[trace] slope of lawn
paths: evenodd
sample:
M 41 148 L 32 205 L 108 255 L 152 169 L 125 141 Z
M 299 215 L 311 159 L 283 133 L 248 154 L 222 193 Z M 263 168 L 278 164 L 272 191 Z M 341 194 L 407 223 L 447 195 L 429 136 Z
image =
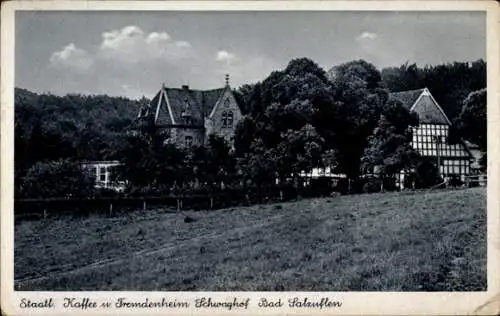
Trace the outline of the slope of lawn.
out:
M 183 216 L 162 210 L 138 211 L 127 216 L 111 217 L 94 215 L 82 218 L 65 217 L 35 221 L 20 221 L 15 228 L 15 276 L 16 290 L 125 290 L 148 291 L 154 290 L 255 291 L 467 291 L 486 290 L 486 189 L 468 189 L 460 190 L 354 195 L 200 212 L 187 212 L 198 220 L 185 224 Z

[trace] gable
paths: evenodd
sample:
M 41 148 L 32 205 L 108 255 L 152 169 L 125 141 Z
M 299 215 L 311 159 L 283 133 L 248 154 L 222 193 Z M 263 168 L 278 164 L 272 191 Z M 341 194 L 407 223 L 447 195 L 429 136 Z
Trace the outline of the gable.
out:
M 230 88 L 226 88 L 223 92 L 218 99 L 208 117 L 213 118 L 216 113 L 221 111 L 230 109 L 231 111 L 235 112 L 235 115 L 241 116 L 241 111 L 237 102 Z
M 165 93 L 162 88 L 159 93 L 159 97 L 158 102 L 155 106 L 155 114 L 154 112 L 155 118 L 155 124 L 160 125 L 170 125 L 175 123 L 173 121 L 172 123 L 172 118 L 167 101 L 165 95 Z
M 184 119 L 183 119 L 182 115 L 186 108 L 186 101 L 189 105 L 189 111 L 191 115 L 192 125 L 203 125 L 203 116 L 201 99 L 198 91 L 184 89 L 170 88 L 166 88 L 165 90 L 167 97 L 167 101 L 169 105 L 172 112 L 173 117 L 176 124 L 183 124 Z
M 152 117 L 157 125 L 173 125 L 186 124 L 183 115 L 187 107 L 191 117 L 191 125 L 203 126 L 205 118 L 209 117 L 223 100 L 229 99 L 234 112 L 236 110 L 240 116 L 241 112 L 230 87 L 227 86 L 223 88 L 208 90 L 193 90 L 184 85 L 182 88 L 168 88 L 163 86 L 148 105 L 140 110 L 138 117 Z M 186 108 L 186 102 L 188 105 Z
M 217 103 L 222 97 L 226 89 L 225 88 L 222 88 L 218 89 L 203 91 L 204 113 L 205 117 L 209 117 Z
M 445 113 L 432 96 L 430 92 L 427 88 L 391 93 L 389 95 L 389 100 L 396 100 L 402 103 L 403 107 L 418 114 L 420 123 L 429 124 L 441 124 L 452 125 Z
M 154 120 L 155 124 L 162 125 L 168 125 L 173 124 L 166 100 L 164 91 L 161 89 L 150 102 L 147 106 L 144 107 L 139 110 L 138 118 L 149 118 Z
M 419 123 L 434 124 L 442 124 L 451 125 L 450 122 L 446 116 L 443 111 L 429 93 L 426 93 L 427 89 L 419 98 L 413 106 L 411 110 L 419 115 Z

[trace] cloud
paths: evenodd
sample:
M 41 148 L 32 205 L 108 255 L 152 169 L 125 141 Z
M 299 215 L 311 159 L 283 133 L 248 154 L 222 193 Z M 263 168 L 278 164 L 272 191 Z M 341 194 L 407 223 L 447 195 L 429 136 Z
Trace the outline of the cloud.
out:
M 187 70 L 185 65 L 200 65 L 200 57 L 188 41 L 174 39 L 166 31 L 146 32 L 137 26 L 131 25 L 122 28 L 103 32 L 94 50 L 85 50 L 78 47 L 73 43 L 52 54 L 49 61 L 51 74 L 56 86 L 61 89 L 65 87 L 73 89 L 81 89 L 86 86 L 97 93 L 107 93 L 132 97 L 148 95 L 157 88 L 159 84 L 169 78 L 180 83 L 186 81 L 191 69 Z
M 403 63 L 406 60 L 402 60 L 400 52 L 405 49 L 405 46 L 413 46 L 404 39 L 396 39 L 392 37 L 380 37 L 374 33 L 364 32 L 356 38 L 358 39 L 355 51 L 351 57 L 355 59 L 363 59 L 372 63 L 380 67 L 384 67 L 396 65 Z M 414 56 L 414 52 L 411 50 L 406 53 L 408 60 L 412 60 Z M 394 48 L 389 50 L 388 47 Z
M 358 40 L 373 40 L 377 38 L 379 36 L 375 33 L 369 32 L 364 32 L 362 33 L 355 38 Z
M 179 41 L 175 42 L 175 45 L 179 48 L 191 48 L 191 44 L 189 42 L 183 41 Z
M 243 55 L 225 50 L 218 50 L 208 45 L 199 44 L 195 47 L 186 39 L 176 39 L 167 32 L 162 30 L 148 33 L 136 26 L 131 25 L 122 28 L 103 32 L 97 40 L 94 50 L 84 50 L 71 43 L 60 51 L 54 53 L 50 61 L 51 69 L 49 81 L 56 91 L 87 92 L 131 97 L 136 98 L 144 96 L 152 98 L 163 82 L 172 88 L 187 84 L 196 89 L 209 89 L 223 86 L 225 74 L 229 74 L 232 87 L 236 87 L 242 84 L 262 80 L 277 66 L 275 61 L 263 55 Z
M 74 43 L 70 43 L 59 51 L 53 53 L 50 58 L 50 64 L 57 68 L 67 68 L 72 69 L 80 73 L 84 73 L 91 69 L 94 63 L 91 55 L 86 51 L 77 47 Z
M 103 41 L 100 46 L 102 50 L 110 49 L 117 50 L 119 49 L 134 48 L 134 46 L 140 44 L 143 40 L 144 36 L 144 32 L 140 28 L 136 26 L 127 26 L 119 30 L 113 30 L 109 32 L 104 32 L 102 35 Z
M 102 35 L 103 40 L 98 53 L 102 58 L 111 59 L 115 59 L 124 63 L 136 63 L 144 61 L 148 61 L 154 59 L 161 59 L 175 61 L 189 57 L 193 54 L 192 48 L 190 43 L 186 41 L 175 41 L 167 32 L 154 32 L 147 34 L 140 28 L 136 26 L 127 26 L 119 30 L 115 30 L 108 32 L 104 32 Z
M 115 67 L 127 67 L 131 64 L 148 64 L 160 61 L 165 63 L 172 62 L 177 62 L 183 59 L 193 57 L 194 52 L 190 43 L 182 40 L 174 40 L 167 32 L 153 32 L 146 34 L 141 28 L 131 25 L 118 30 L 107 31 L 102 33 L 102 40 L 98 49 L 91 53 L 77 47 L 74 43 L 70 43 L 60 51 L 54 52 L 50 58 L 50 64 L 58 68 L 74 69 L 80 72 L 86 72 L 95 64 L 104 63 L 111 64 Z
M 219 62 L 224 63 L 229 65 L 237 61 L 237 59 L 236 55 L 230 53 L 224 50 L 221 50 L 217 52 L 216 57 L 216 61 Z

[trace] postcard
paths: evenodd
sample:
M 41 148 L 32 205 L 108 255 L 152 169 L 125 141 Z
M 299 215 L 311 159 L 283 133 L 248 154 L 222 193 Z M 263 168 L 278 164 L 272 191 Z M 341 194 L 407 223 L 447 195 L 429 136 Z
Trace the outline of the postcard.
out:
M 500 313 L 499 127 L 499 6 L 495 1 L 2 1 L 1 20 L 1 310 L 6 315 L 114 315 L 230 315 L 494 315 Z

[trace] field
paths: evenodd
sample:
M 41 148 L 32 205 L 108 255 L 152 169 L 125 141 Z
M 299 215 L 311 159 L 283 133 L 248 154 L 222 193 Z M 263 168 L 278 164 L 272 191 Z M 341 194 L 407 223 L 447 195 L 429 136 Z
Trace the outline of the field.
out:
M 175 291 L 179 290 L 234 291 L 477 291 L 486 289 L 486 189 L 481 189 L 355 195 L 207 211 L 187 212 L 197 221 L 186 224 L 182 215 L 159 209 L 133 212 L 130 216 L 110 217 L 95 215 L 79 218 L 63 217 L 15 223 L 15 290 L 98 290 Z

